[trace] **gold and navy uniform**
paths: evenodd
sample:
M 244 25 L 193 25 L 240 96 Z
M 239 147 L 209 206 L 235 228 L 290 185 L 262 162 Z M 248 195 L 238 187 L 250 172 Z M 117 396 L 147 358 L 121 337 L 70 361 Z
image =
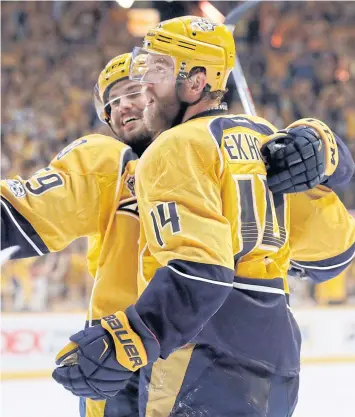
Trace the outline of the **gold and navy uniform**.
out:
M 87 315 L 87 325 L 96 324 L 102 317 L 124 309 L 135 302 L 137 298 L 137 261 L 139 230 L 139 220 L 134 189 L 134 173 L 136 162 L 136 156 L 129 147 L 110 137 L 99 135 L 89 135 L 75 141 L 58 154 L 46 168 L 38 172 L 27 180 L 17 177 L 11 180 L 1 181 L 2 237 L 3 248 L 8 246 L 19 245 L 21 249 L 14 256 L 18 258 L 38 256 L 51 252 L 60 251 L 77 238 L 87 236 L 89 241 L 88 260 L 89 272 L 95 279 Z M 119 398 L 115 401 L 106 402 L 86 400 L 86 412 L 83 400 L 81 406 L 81 415 L 87 417 L 117 416 L 134 415 L 137 405 L 135 388 L 133 382 L 128 389 L 132 398 Z
M 276 129 L 267 121 L 256 117 L 216 114 L 211 113 L 200 115 L 161 134 L 143 155 L 137 166 L 136 175 L 136 188 L 141 221 L 139 287 L 140 297 L 136 305 L 137 311 L 161 344 L 161 357 L 166 358 L 177 349 L 189 343 L 207 345 L 245 364 L 256 364 L 271 373 L 287 377 L 298 375 L 301 337 L 288 303 L 287 273 L 291 257 L 320 280 L 334 276 L 349 263 L 355 249 L 355 222 L 333 192 L 324 187 L 301 195 L 272 195 L 267 187 L 266 170 L 259 148 Z M 325 236 L 333 241 L 326 244 L 324 240 Z
M 355 250 L 355 223 L 335 194 L 328 187 L 320 186 L 303 194 L 272 195 L 267 187 L 266 170 L 259 148 L 277 129 L 265 120 L 255 117 L 219 114 L 212 111 L 195 117 L 161 134 L 143 155 L 136 168 L 136 189 L 141 222 L 139 277 L 138 281 L 140 297 L 135 305 L 137 312 L 160 342 L 162 360 L 140 370 L 141 387 L 146 387 L 140 398 L 140 414 L 149 417 L 178 417 L 192 413 L 227 417 L 237 415 L 261 415 L 268 407 L 273 416 L 291 415 L 297 400 L 301 336 L 288 302 L 289 294 L 287 275 L 291 258 L 314 279 L 321 281 L 335 276 L 350 262 Z M 342 162 L 347 152 L 345 147 L 340 146 L 339 155 Z M 343 167 L 340 177 L 348 176 Z M 329 177 L 334 184 L 339 178 Z M 352 159 L 349 164 L 351 172 L 353 164 Z
M 136 300 L 137 294 L 136 281 L 139 222 L 136 200 L 132 183 L 136 161 L 136 156 L 129 147 L 110 137 L 99 135 L 89 135 L 75 141 L 58 154 L 51 162 L 48 167 L 37 172 L 27 180 L 17 177 L 11 180 L 1 181 L 2 206 L 2 217 L 5 222 L 5 239 L 8 246 L 19 245 L 21 249 L 14 257 L 36 256 L 62 250 L 79 237 L 89 237 L 88 265 L 91 275 L 95 278 L 95 282 L 87 320 L 98 320 L 104 315 L 117 311 L 117 305 L 124 309 Z M 119 295 L 111 289 L 117 285 Z

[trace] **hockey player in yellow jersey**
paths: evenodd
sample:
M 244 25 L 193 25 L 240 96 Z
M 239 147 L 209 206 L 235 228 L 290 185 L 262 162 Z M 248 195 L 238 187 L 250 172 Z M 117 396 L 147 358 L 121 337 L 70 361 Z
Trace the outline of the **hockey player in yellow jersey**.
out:
M 19 177 L 1 182 L 2 248 L 19 244 L 21 250 L 14 255 L 18 258 L 41 255 L 62 250 L 74 240 L 83 236 L 89 237 L 88 268 L 95 280 L 87 315 L 87 325 L 97 324 L 102 317 L 115 312 L 118 308 L 125 309 L 137 300 L 137 283 L 139 222 L 134 185 L 134 172 L 137 159 L 151 140 L 142 122 L 143 101 L 139 84 L 128 80 L 130 59 L 131 54 L 123 54 L 110 61 L 100 75 L 95 90 L 95 102 L 100 118 L 111 126 L 116 138 L 96 134 L 85 136 L 75 141 L 58 154 L 47 167 L 25 180 Z M 81 417 L 137 416 L 137 383 L 133 378 L 125 393 L 108 402 L 86 400 L 81 402 Z
M 259 148 L 277 129 L 263 119 L 227 114 L 219 105 L 234 58 L 234 43 L 231 35 L 225 27 L 205 19 L 186 17 L 164 22 L 148 32 L 143 47 L 134 56 L 131 74 L 146 83 L 145 92 L 148 102 L 144 114 L 150 130 L 157 138 L 145 152 L 137 167 L 137 193 L 141 219 L 139 284 L 141 295 L 136 304 L 102 319 L 101 324 L 74 335 L 71 344 L 60 354 L 59 363 L 72 365 L 57 368 L 53 377 L 71 391 L 95 398 L 111 397 L 122 387 L 133 371 L 140 368 L 142 384 L 140 414 L 147 416 L 184 416 L 189 415 L 224 416 L 291 416 L 297 401 L 300 341 L 299 330 L 288 305 L 287 271 L 293 256 L 298 266 L 311 270 L 314 279 L 326 279 L 336 275 L 350 260 L 354 251 L 355 226 L 353 221 L 331 191 L 322 186 L 314 193 L 285 196 L 269 193 L 266 180 L 266 170 Z M 289 132 L 277 135 L 299 135 L 302 128 L 317 144 L 319 155 L 323 146 L 326 150 L 322 160 L 327 177 L 332 176 L 339 163 L 335 137 L 326 125 L 313 119 L 306 119 L 289 126 Z M 316 211 L 321 206 L 329 208 L 327 215 L 335 225 L 326 230 L 338 233 L 325 251 L 323 241 L 309 229 L 309 219 L 323 214 Z M 293 229 L 292 213 L 297 207 L 304 222 Z M 304 259 L 302 250 L 310 244 L 316 249 Z M 305 210 L 294 205 L 312 201 Z M 291 248 L 293 239 L 299 251 Z
M 14 256 L 19 258 L 60 251 L 77 238 L 84 236 L 89 237 L 89 250 L 88 257 L 90 273 L 96 280 L 88 316 L 88 321 L 97 320 L 115 308 L 119 302 L 128 307 L 135 299 L 137 293 L 135 279 L 137 268 L 137 242 L 139 234 L 139 224 L 134 187 L 134 171 L 138 156 L 133 150 L 143 149 L 149 138 L 142 123 L 138 123 L 145 103 L 141 97 L 139 84 L 127 80 L 130 60 L 130 54 L 124 54 L 111 60 L 100 75 L 96 90 L 102 94 L 110 94 L 111 105 L 101 109 L 100 117 L 105 117 L 120 140 L 107 136 L 94 134 L 82 137 L 63 149 L 51 162 L 48 167 L 36 172 L 28 181 L 19 177 L 1 182 L 3 234 L 3 246 L 20 244 L 21 250 Z M 113 281 L 120 289 L 120 298 L 109 290 Z M 125 264 L 120 274 L 116 274 L 115 265 L 121 265 Z M 119 233 L 123 239 L 116 239 Z M 102 294 L 96 298 L 97 293 Z

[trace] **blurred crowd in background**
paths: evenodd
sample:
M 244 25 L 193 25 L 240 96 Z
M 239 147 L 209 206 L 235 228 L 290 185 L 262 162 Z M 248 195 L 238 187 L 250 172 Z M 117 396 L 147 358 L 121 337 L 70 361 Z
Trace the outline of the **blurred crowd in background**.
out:
M 3 1 L 1 17 L 2 53 L 2 129 L 1 178 L 17 175 L 27 177 L 48 164 L 55 154 L 72 141 L 86 134 L 95 133 L 112 134 L 107 126 L 99 122 L 92 102 L 94 86 L 100 72 L 111 58 L 141 44 L 143 34 L 158 21 L 186 14 L 206 16 L 205 12 L 214 13 L 216 21 L 241 2 L 172 1 L 138 1 L 129 9 L 122 8 L 114 1 L 31 1 L 21 2 Z M 355 2 L 274 2 L 263 2 L 254 9 L 249 11 L 236 27 L 235 34 L 237 49 L 259 115 L 282 128 L 297 119 L 312 116 L 325 121 L 347 144 L 355 155 Z M 77 241 L 60 254 L 52 254 L 42 258 L 8 262 L 2 270 L 2 303 L 4 311 L 72 310 L 86 308 L 92 282 L 86 270 L 85 241 Z M 355 268 L 353 264 L 341 277 L 317 287 L 298 279 L 291 279 L 295 304 L 340 304 L 346 302 L 355 303 Z M 243 113 L 236 89 L 230 81 L 226 100 L 232 112 Z M 352 184 L 339 194 L 349 209 L 355 209 L 355 178 Z

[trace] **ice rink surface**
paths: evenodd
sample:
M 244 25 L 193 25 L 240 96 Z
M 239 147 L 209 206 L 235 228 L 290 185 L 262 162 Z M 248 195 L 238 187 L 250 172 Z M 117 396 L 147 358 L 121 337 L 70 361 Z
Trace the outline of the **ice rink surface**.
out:
M 293 417 L 350 417 L 355 416 L 355 363 L 350 364 L 304 365 L 301 375 L 300 401 Z M 1 417 L 79 417 L 78 400 L 60 386 L 50 379 L 35 379 L 33 380 L 16 380 L 2 381 L 1 388 Z

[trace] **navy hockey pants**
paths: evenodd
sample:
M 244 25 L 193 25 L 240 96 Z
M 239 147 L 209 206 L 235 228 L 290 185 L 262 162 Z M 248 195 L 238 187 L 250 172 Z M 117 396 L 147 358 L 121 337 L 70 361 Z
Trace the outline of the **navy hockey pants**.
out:
M 276 375 L 257 367 L 241 365 L 237 360 L 223 354 L 218 354 L 210 347 L 198 345 L 191 345 L 173 353 L 167 360 L 159 360 L 151 368 L 141 368 L 140 392 L 139 399 L 140 417 L 287 417 L 291 417 L 297 403 L 299 383 L 299 377 L 285 377 Z
M 167 360 L 159 360 L 151 366 L 144 367 L 137 373 L 133 375 L 126 388 L 115 397 L 105 403 L 81 399 L 81 417 L 261 417 L 291 417 L 296 406 L 298 397 L 299 377 L 285 377 L 276 375 L 255 366 L 246 366 L 229 356 L 219 353 L 209 346 L 195 345 L 190 345 L 171 354 Z

